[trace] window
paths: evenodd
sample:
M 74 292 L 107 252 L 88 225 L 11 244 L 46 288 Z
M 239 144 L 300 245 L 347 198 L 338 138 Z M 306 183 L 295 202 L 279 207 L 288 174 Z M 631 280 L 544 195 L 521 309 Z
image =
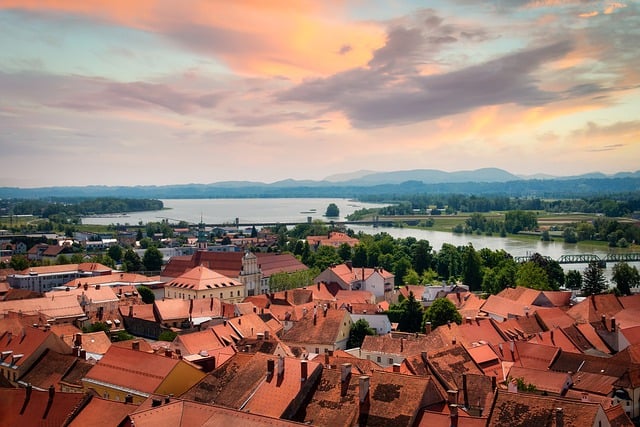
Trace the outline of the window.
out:
M 391 366 L 394 362 L 393 358 L 389 358 L 388 361 L 388 362 Z
M 381 363 L 381 358 L 379 355 L 377 358 L 377 362 L 380 363 Z
M 223 294 L 224 293 L 220 292 L 220 299 L 223 299 Z

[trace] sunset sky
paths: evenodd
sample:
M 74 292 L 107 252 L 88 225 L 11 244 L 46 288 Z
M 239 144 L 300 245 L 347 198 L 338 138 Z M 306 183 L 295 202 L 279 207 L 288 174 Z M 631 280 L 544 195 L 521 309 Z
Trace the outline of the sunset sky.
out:
M 416 1 L 266 0 L 186 1 L 160 0 L 58 1 L 0 0 L 0 186 L 37 187 L 57 185 L 159 185 L 243 180 L 271 182 L 289 178 L 320 180 L 333 174 L 364 170 L 384 171 L 418 169 L 455 171 L 497 167 L 522 176 L 540 173 L 565 176 L 597 171 L 608 173 L 640 170 L 640 3 L 578 0 L 468 0 Z

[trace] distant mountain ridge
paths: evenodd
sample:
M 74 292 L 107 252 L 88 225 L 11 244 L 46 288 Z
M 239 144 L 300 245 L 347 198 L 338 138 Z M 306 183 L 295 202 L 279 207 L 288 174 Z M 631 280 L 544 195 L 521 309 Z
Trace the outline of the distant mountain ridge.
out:
M 102 197 L 163 198 L 265 198 L 324 197 L 356 198 L 361 195 L 380 194 L 400 195 L 418 192 L 476 194 L 497 194 L 516 197 L 564 197 L 576 195 L 639 191 L 640 187 L 640 171 L 630 172 L 621 172 L 611 175 L 596 172 L 577 176 L 553 177 L 546 175 L 518 176 L 497 168 L 485 168 L 476 170 L 449 172 L 431 169 L 420 169 L 385 172 L 359 171 L 346 174 L 332 175 L 321 181 L 288 179 L 270 183 L 243 181 L 228 181 L 206 184 L 190 184 L 155 186 L 109 186 L 97 185 L 77 187 L 52 187 L 32 188 L 0 187 L 0 198 L 60 198 L 83 197 L 89 198 Z

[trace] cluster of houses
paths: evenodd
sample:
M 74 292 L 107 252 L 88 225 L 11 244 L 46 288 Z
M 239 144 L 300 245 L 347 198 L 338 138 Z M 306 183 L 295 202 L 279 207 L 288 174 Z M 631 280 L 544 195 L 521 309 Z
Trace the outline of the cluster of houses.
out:
M 462 285 L 406 286 L 394 290 L 394 275 L 380 268 L 357 268 L 348 263 L 328 267 L 309 286 L 272 293 L 268 280 L 274 273 L 304 271 L 306 267 L 290 254 L 202 251 L 171 258 L 159 276 L 152 277 L 117 271 L 96 263 L 60 265 L 0 272 L 0 425 L 121 426 L 169 425 L 184 426 L 211 426 L 226 423 L 261 426 L 317 425 L 322 426 L 631 426 L 640 416 L 640 296 L 595 295 L 576 302 L 570 292 L 549 292 L 515 287 L 483 300 Z M 448 298 L 462 315 L 462 324 L 450 323 L 432 329 L 428 323 L 424 333 L 402 333 L 385 313 L 391 304 L 412 294 L 427 307 L 439 298 Z M 352 324 L 364 318 L 377 334 L 366 336 L 360 347 L 347 348 Z M 139 286 L 149 288 L 156 296 L 152 304 L 143 302 Z M 99 323 L 108 328 L 84 333 Z

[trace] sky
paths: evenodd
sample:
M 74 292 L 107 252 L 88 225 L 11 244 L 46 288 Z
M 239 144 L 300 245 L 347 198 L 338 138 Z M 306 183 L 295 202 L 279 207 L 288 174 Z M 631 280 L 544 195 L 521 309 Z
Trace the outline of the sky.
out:
M 329 176 L 362 170 L 381 171 L 435 169 L 449 172 L 494 167 L 519 175 L 546 174 L 564 176 L 600 171 L 607 174 L 640 170 L 640 1 L 538 0 L 322 0 L 192 0 L 181 2 L 170 0 L 0 0 L 0 186 L 32 187 L 102 185 L 162 185 L 235 181 L 321 180 Z

